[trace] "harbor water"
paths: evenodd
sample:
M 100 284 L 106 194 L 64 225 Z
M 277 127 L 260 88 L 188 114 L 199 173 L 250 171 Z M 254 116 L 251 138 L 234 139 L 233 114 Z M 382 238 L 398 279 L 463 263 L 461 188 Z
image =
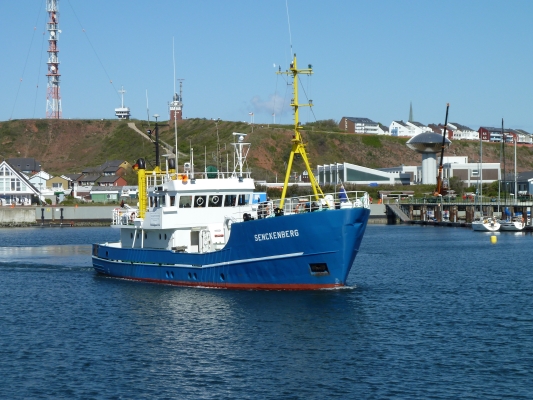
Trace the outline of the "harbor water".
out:
M 531 233 L 499 233 L 495 244 L 490 235 L 463 228 L 370 225 L 348 280 L 349 288 L 305 292 L 241 291 L 173 287 L 102 277 L 91 269 L 91 242 L 117 241 L 119 232 L 111 228 L 0 228 L 0 394 L 7 399 L 322 399 L 328 398 L 351 399 L 417 398 L 424 399 L 531 399 L 533 395 L 533 270 Z

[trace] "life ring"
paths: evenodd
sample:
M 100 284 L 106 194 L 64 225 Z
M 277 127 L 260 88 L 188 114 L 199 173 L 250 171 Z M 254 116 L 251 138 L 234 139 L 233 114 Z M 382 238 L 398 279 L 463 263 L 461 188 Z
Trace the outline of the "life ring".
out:
M 211 202 L 216 205 L 217 203 L 218 205 L 219 200 L 220 200 L 218 196 L 214 196 L 211 198 Z
M 201 206 L 203 205 L 204 201 L 205 200 L 201 197 L 199 197 L 196 200 L 197 207 L 198 206 L 202 207 Z

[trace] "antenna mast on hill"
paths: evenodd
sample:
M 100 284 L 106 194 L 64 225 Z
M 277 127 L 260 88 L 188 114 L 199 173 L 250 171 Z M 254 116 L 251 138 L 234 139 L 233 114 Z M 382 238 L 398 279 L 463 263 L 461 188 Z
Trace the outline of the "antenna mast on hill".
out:
M 47 90 L 47 95 L 46 118 L 60 119 L 62 116 L 60 89 L 60 79 L 58 53 L 59 51 L 57 44 L 61 30 L 59 30 L 59 17 L 58 6 L 59 0 L 47 0 L 46 4 L 46 8 L 49 15 L 49 20 L 47 24 L 47 29 L 49 32 L 49 45 L 48 52 L 49 54 L 47 63 L 48 67 L 47 74 L 48 79 Z

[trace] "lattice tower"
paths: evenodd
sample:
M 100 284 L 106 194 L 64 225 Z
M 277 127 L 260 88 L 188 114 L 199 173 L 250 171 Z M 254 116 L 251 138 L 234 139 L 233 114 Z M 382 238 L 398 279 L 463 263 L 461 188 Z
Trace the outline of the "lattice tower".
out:
M 49 42 L 47 67 L 47 78 L 48 76 L 47 92 L 46 118 L 60 119 L 62 116 L 60 89 L 60 79 L 58 54 L 59 50 L 57 44 L 61 31 L 59 29 L 59 14 L 58 10 L 59 0 L 46 0 L 46 8 L 49 15 L 49 19 L 47 25 L 47 29 L 49 33 Z

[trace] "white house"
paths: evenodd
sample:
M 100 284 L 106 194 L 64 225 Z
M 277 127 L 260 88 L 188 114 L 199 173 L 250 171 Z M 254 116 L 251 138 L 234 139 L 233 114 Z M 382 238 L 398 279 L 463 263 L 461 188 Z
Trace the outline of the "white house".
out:
M 474 130 L 470 128 L 457 123 L 448 123 L 448 127 L 449 127 L 452 134 L 450 138 L 452 140 L 479 140 L 479 132 Z
M 17 170 L 6 161 L 3 161 L 0 165 L 0 205 L 4 206 L 19 205 L 31 205 L 33 196 L 40 198 L 40 192 L 33 186 L 25 175 Z
M 391 125 L 389 127 L 389 132 L 391 136 L 410 136 L 410 130 L 406 123 L 402 121 L 392 121 Z
M 515 129 L 517 130 L 513 130 L 517 137 L 517 143 L 533 144 L 533 135 L 521 129 Z
M 41 192 L 45 191 L 47 186 L 47 181 L 52 178 L 52 176 L 46 172 L 41 170 L 32 176 L 28 179 L 31 184 Z
M 395 136 L 402 136 L 413 137 L 421 133 L 427 132 L 431 132 L 432 129 L 418 122 L 414 121 L 406 121 L 408 122 L 400 121 L 393 121 L 389 128 L 390 135 Z

